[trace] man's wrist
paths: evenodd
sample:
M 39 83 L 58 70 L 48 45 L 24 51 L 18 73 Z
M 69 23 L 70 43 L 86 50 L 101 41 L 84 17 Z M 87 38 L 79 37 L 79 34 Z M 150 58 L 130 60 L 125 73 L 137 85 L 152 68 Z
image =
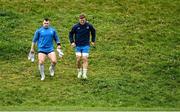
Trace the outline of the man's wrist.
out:
M 33 53 L 34 53 L 34 49 L 31 49 L 30 52 Z
M 58 45 L 57 48 L 60 49 L 61 49 L 61 45 Z

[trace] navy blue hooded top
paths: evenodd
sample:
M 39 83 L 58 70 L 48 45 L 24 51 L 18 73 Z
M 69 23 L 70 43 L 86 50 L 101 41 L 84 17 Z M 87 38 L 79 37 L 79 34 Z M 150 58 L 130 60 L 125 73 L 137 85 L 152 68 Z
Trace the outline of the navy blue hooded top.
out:
M 72 27 L 71 31 L 69 33 L 69 39 L 71 43 L 75 42 L 76 46 L 85 46 L 90 45 L 90 34 L 92 37 L 91 41 L 94 42 L 95 42 L 96 36 L 96 31 L 92 25 L 86 22 L 84 25 L 82 25 L 79 23 L 78 23 Z M 75 39 L 74 37 L 75 34 Z

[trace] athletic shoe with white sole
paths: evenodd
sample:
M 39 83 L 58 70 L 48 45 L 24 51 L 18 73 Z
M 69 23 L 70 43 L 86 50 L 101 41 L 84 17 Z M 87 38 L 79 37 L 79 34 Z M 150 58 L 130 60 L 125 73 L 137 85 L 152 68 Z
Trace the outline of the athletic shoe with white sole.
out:
M 29 52 L 28 59 L 29 60 L 31 60 L 31 62 L 34 62 L 35 59 L 33 58 L 35 57 L 34 54 L 35 53 Z
M 87 75 L 85 74 L 83 74 L 82 77 L 83 79 L 87 79 Z
M 57 49 L 58 54 L 60 58 L 62 58 L 64 54 L 61 49 Z
M 45 75 L 41 75 L 41 80 L 42 82 L 45 78 Z
M 78 72 L 78 74 L 77 78 L 81 78 L 82 74 L 82 72 Z

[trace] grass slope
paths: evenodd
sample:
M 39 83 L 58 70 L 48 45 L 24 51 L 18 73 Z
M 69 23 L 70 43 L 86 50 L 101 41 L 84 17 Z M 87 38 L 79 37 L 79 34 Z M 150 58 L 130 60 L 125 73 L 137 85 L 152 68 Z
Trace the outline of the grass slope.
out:
M 180 50 L 180 0 L 66 0 L 68 1 L 60 0 L 0 0 L 0 63 L 0 110 L 180 110 Z M 27 55 L 31 46 L 31 42 L 34 32 L 41 24 L 42 18 L 48 17 L 52 20 L 51 25 L 56 28 L 60 36 L 65 56 L 63 60 L 58 60 L 55 77 L 51 78 L 48 74 L 49 60 L 45 64 L 45 70 L 46 77 L 45 81 L 40 81 L 37 65 L 37 57 L 35 63 L 32 63 L 27 60 Z M 88 74 L 90 78 L 86 81 L 76 79 L 75 57 L 73 49 L 70 48 L 68 37 L 68 33 L 73 25 L 77 22 L 77 17 L 81 12 L 86 13 L 89 22 L 93 24 L 97 31 L 97 44 L 96 49 L 92 48 L 89 59 L 89 69 Z

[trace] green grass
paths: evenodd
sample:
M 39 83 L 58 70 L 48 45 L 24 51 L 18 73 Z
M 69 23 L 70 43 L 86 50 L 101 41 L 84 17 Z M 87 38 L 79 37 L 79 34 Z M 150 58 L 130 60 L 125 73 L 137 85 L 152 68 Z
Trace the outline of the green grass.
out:
M 66 1 L 62 0 L 31 0 L 0 0 L 0 53 L 0 110 L 180 110 L 180 21 L 180 0 L 101 0 L 70 0 Z M 48 69 L 50 62 L 47 60 L 45 64 L 45 71 L 46 77 L 45 81 L 40 81 L 40 78 L 37 66 L 37 54 L 34 64 L 27 60 L 27 55 L 30 49 L 32 39 L 34 32 L 42 23 L 43 17 L 50 17 L 52 26 L 56 28 L 60 37 L 65 55 L 63 60 L 59 59 L 56 68 L 56 72 L 53 78 L 48 75 Z M 86 14 L 89 22 L 93 24 L 97 31 L 97 44 L 96 49 L 92 48 L 90 53 L 89 62 L 88 81 L 76 79 L 76 74 L 75 57 L 73 49 L 71 49 L 68 38 L 68 34 L 73 24 L 78 21 L 77 17 L 82 12 Z

